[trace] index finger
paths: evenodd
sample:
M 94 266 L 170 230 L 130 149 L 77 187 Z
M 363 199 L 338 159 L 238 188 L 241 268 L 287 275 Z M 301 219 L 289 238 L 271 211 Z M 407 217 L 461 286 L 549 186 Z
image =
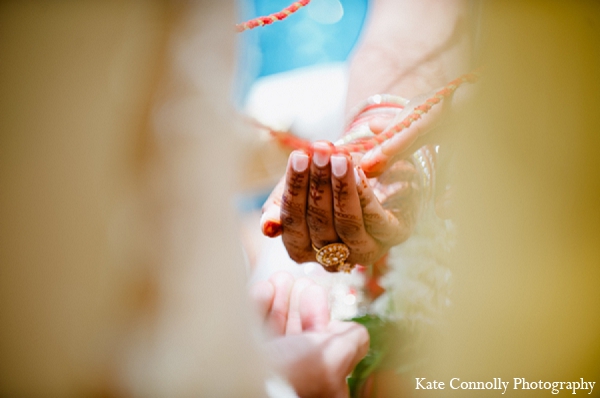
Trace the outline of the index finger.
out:
M 282 234 L 282 240 L 290 258 L 296 262 L 301 263 L 309 261 L 314 261 L 315 256 L 312 247 L 306 217 L 307 200 L 309 179 L 309 164 L 310 160 L 309 155 L 301 151 L 294 151 L 290 156 L 287 169 L 284 190 L 282 197 L 281 211 L 280 215 L 283 229 Z

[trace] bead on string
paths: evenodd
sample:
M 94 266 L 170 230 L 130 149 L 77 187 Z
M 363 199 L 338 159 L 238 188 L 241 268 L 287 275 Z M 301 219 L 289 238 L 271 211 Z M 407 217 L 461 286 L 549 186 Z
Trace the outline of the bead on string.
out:
M 478 70 L 463 75 L 449 83 L 431 97 L 426 100 L 401 121 L 392 126 L 387 128 L 380 134 L 367 137 L 358 137 L 358 140 L 352 142 L 342 141 L 337 145 L 332 145 L 331 154 L 342 154 L 349 155 L 352 153 L 364 153 L 376 147 L 412 125 L 412 123 L 418 120 L 435 106 L 453 94 L 456 89 L 466 82 L 473 83 L 477 81 L 480 76 L 480 71 Z M 311 142 L 296 136 L 288 132 L 269 130 L 270 134 L 282 145 L 292 149 L 301 150 L 311 153 L 313 150 Z
M 301 8 L 309 4 L 311 0 L 300 0 L 295 2 L 289 6 L 278 12 L 271 14 L 267 16 L 262 16 L 255 18 L 243 23 L 237 24 L 235 27 L 237 32 L 241 32 L 253 29 L 257 27 L 271 24 L 274 22 L 281 21 L 297 11 Z

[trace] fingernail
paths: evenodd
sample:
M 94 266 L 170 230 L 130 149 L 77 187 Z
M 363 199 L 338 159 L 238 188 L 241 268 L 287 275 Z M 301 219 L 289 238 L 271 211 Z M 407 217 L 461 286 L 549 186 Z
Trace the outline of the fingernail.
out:
M 263 233 L 265 236 L 273 238 L 281 234 L 282 230 L 282 225 L 279 223 L 272 220 L 267 220 L 263 225 Z
M 279 235 L 282 231 L 282 226 L 279 220 L 274 217 L 273 211 L 269 210 L 262 214 L 260 222 L 261 228 L 264 235 L 268 237 L 275 237 Z
M 332 173 L 338 178 L 343 178 L 347 171 L 347 160 L 345 156 L 336 155 L 332 155 L 334 156 L 331 156 L 331 161 Z
M 329 151 L 330 149 L 328 144 L 318 142 L 313 145 L 314 150 L 313 161 L 317 167 L 324 167 L 328 164 L 329 160 Z
M 309 158 L 307 154 L 300 152 L 293 152 L 292 155 L 292 167 L 294 171 L 300 173 L 304 172 L 307 168 L 308 166 Z
M 354 173 L 356 185 L 359 186 L 361 185 L 362 181 L 361 177 L 357 168 L 354 168 Z

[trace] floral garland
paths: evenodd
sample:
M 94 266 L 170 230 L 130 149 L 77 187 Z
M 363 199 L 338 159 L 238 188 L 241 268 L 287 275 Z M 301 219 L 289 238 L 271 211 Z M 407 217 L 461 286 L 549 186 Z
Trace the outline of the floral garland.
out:
M 451 221 L 441 219 L 436 215 L 431 201 L 422 214 L 413 234 L 406 242 L 391 249 L 388 258 L 388 271 L 377 280 L 383 291 L 369 306 L 366 314 L 350 319 L 365 326 L 369 332 L 371 340 L 369 353 L 356 367 L 348 381 L 352 397 L 368 396 L 369 385 L 368 380 L 378 371 L 393 370 L 397 373 L 407 373 L 427 362 L 426 344 L 431 336 L 435 334 L 439 319 L 450 303 L 452 275 L 448 265 L 448 255 L 454 246 L 455 238 L 455 229 Z

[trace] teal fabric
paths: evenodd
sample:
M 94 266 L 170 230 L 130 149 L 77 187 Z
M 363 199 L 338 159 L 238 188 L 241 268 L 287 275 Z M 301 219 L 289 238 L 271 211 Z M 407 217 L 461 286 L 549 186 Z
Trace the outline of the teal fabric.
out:
M 235 98 L 237 103 L 242 103 L 246 93 L 254 81 L 258 78 L 303 67 L 334 62 L 343 62 L 347 60 L 360 35 L 368 9 L 368 0 L 313 0 L 312 2 L 284 20 L 266 26 L 243 32 L 238 35 L 238 68 Z M 279 11 L 292 4 L 294 0 L 238 0 L 238 21 L 246 21 L 259 16 L 265 16 Z M 340 19 L 332 23 L 337 18 L 328 11 L 326 5 L 340 5 L 343 12 Z

